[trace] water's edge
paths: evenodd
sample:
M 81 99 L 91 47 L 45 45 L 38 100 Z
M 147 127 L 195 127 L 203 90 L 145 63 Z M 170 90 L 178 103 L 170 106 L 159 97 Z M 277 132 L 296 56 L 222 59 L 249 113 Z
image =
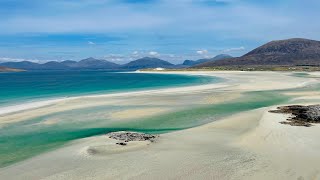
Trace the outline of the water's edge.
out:
M 90 124 L 77 124 L 77 126 L 71 125 L 55 125 L 45 128 L 41 128 L 36 131 L 25 132 L 24 135 L 11 133 L 19 130 L 22 127 L 28 127 L 43 121 L 46 118 L 50 117 L 50 115 L 36 118 L 27 121 L 16 123 L 13 125 L 7 126 L 0 136 L 0 143 L 7 146 L 0 146 L 0 167 L 4 167 L 32 157 L 42 153 L 56 149 L 73 140 L 99 135 L 115 131 L 135 131 L 147 133 L 153 133 L 160 134 L 194 127 L 209 123 L 227 116 L 246 111 L 285 103 L 290 101 L 293 97 L 283 95 L 284 92 L 292 90 L 293 89 L 288 90 L 268 91 L 255 91 L 243 93 L 242 96 L 234 100 L 217 104 L 201 106 L 162 114 L 150 117 L 142 118 L 138 120 L 122 123 L 123 122 L 101 125 L 99 128 L 90 126 Z M 69 113 L 77 113 L 78 111 L 73 111 Z

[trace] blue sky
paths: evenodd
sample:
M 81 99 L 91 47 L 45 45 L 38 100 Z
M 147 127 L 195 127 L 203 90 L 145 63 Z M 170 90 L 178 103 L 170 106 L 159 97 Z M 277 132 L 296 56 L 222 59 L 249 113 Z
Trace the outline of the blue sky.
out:
M 39 62 L 45 62 L 51 60 L 77 60 L 89 57 L 100 58 L 120 63 L 124 63 L 131 60 L 146 56 L 158 57 L 176 63 L 181 62 L 185 59 L 195 59 L 211 57 L 223 53 L 239 56 L 262 44 L 272 40 L 299 37 L 320 40 L 320 25 L 317 20 L 320 15 L 320 1 L 316 0 L 301 1 L 293 0 L 193 0 L 53 0 L 0 0 L 0 61 L 14 61 L 29 60 Z

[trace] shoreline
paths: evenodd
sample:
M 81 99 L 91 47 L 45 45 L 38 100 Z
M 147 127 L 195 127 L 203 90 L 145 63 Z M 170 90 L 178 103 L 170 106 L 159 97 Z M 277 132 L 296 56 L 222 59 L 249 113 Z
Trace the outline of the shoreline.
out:
M 6 178 L 15 177 L 33 179 L 43 178 L 50 179 L 77 179 L 81 178 L 104 179 L 112 179 L 120 176 L 132 179 L 148 179 L 156 177 L 180 179 L 206 179 L 210 178 L 227 179 L 263 179 L 297 179 L 301 177 L 308 179 L 316 179 L 320 177 L 318 165 L 319 158 L 317 149 L 320 145 L 312 134 L 319 134 L 320 125 L 307 128 L 286 126 L 278 123 L 288 117 L 285 115 L 268 113 L 268 110 L 275 109 L 275 106 L 235 114 L 220 120 L 189 129 L 162 134 L 156 142 L 151 144 L 147 142 L 131 142 L 124 146 L 114 145 L 117 141 L 108 138 L 104 135 L 94 136 L 73 141 L 63 147 L 22 162 L 0 169 L 0 176 Z M 302 147 L 299 142 L 306 142 Z M 280 130 L 281 134 L 276 133 Z
M 186 91 L 201 90 L 205 90 L 214 88 L 218 89 L 219 88 L 225 88 L 231 83 L 235 84 L 240 82 L 235 81 L 229 77 L 224 77 L 223 74 L 233 73 L 249 73 L 243 71 L 227 71 L 229 72 L 221 71 L 214 71 L 210 72 L 206 71 L 199 71 L 191 72 L 187 71 L 183 72 L 183 71 L 179 72 L 175 71 L 153 72 L 144 71 L 142 72 L 137 71 L 132 73 L 140 73 L 163 74 L 173 74 L 184 75 L 199 76 L 218 77 L 224 80 L 213 84 L 195 85 L 186 86 L 178 87 L 172 87 L 156 89 L 146 90 L 142 90 L 127 92 L 121 92 L 117 93 L 88 95 L 68 97 L 52 98 L 47 99 L 49 100 L 42 100 L 31 102 L 27 102 L 25 103 L 0 107 L 0 116 L 21 111 L 39 108 L 50 105 L 60 102 L 79 99 L 86 98 L 112 97 L 134 95 L 139 95 L 147 93 L 156 93 L 160 92 L 167 93 L 178 93 Z M 287 87 L 290 88 L 296 88 L 301 87 L 312 84 L 314 82 L 304 82 L 294 87 Z M 256 73 L 261 71 L 254 72 L 248 72 L 251 73 Z M 278 89 L 286 89 L 280 87 Z M 278 73 L 276 72 L 268 72 L 271 73 Z M 264 73 L 266 72 L 261 72 Z
M 122 96 L 135 95 L 139 95 L 147 93 L 156 93 L 160 91 L 166 93 L 178 93 L 184 91 L 189 91 L 185 89 L 187 88 L 191 88 L 188 90 L 196 89 L 203 90 L 213 88 L 218 88 L 225 87 L 226 80 L 222 80 L 222 82 L 213 83 L 213 84 L 209 83 L 207 84 L 195 85 L 177 86 L 158 88 L 152 88 L 149 90 L 137 90 L 126 92 L 120 92 L 104 93 L 100 94 L 84 95 L 68 97 L 56 97 L 48 98 L 48 100 L 37 100 L 30 102 L 26 102 L 7 106 L 1 107 L 0 108 L 0 116 L 12 113 L 39 108 L 57 103 L 65 101 L 81 99 L 86 98 L 96 98 L 115 97 Z M 132 73 L 147 73 L 145 72 L 129 72 Z M 179 73 L 181 75 L 188 75 L 187 73 L 183 74 Z M 203 74 L 192 74 L 196 76 Z M 178 74 L 176 73 L 167 73 L 170 74 Z M 213 77 L 209 75 L 205 76 L 211 77 Z M 157 74 L 156 72 L 152 74 Z M 213 86 L 218 85 L 215 87 Z
M 319 153 L 315 149 L 320 148 L 320 144 L 317 140 L 320 125 L 313 126 L 309 129 L 300 129 L 304 127 L 290 127 L 277 122 L 287 117 L 280 114 L 271 114 L 267 111 L 276 106 L 270 106 L 262 108 L 236 113 L 206 124 L 187 129 L 161 134 L 158 141 L 152 144 L 142 143 L 129 143 L 125 146 L 115 145 L 115 141 L 109 140 L 103 135 L 89 137 L 71 141 L 62 147 L 0 169 L 0 176 L 8 179 L 13 178 L 20 178 L 37 179 L 41 178 L 52 179 L 77 179 L 81 178 L 104 179 L 113 179 L 121 176 L 126 179 L 149 179 L 162 176 L 169 179 L 206 179 L 210 178 L 223 179 L 279 179 L 290 179 L 320 177 L 319 170 L 317 164 L 320 160 L 313 157 L 320 157 Z M 255 91 L 282 90 L 289 89 L 293 91 L 283 93 L 294 94 L 291 101 L 286 103 L 295 104 L 301 103 L 308 104 L 320 101 L 320 95 L 301 92 L 295 92 L 294 88 L 303 87 L 315 83 L 319 83 L 319 79 L 290 76 L 291 73 L 257 72 L 209 72 L 210 74 L 232 80 L 218 88 L 213 86 L 177 88 L 164 90 L 140 92 L 134 95 L 130 93 L 116 97 L 125 101 L 108 102 L 126 105 L 127 101 L 148 103 L 146 105 L 160 103 L 183 104 L 190 102 L 201 105 L 207 101 L 211 94 L 224 93 L 214 103 L 220 104 L 233 93 L 243 93 Z M 104 100 L 114 100 L 113 96 L 106 96 Z M 309 160 L 314 168 L 307 169 Z M 172 101 L 168 101 L 174 96 L 179 96 Z M 194 96 L 187 101 L 181 99 Z M 102 97 L 90 99 L 94 102 Z M 80 102 L 87 102 L 87 100 L 79 98 Z M 61 108 L 72 107 L 73 103 Z M 292 149 L 296 149 L 293 153 L 289 153 Z M 301 162 L 301 166 L 294 165 Z M 152 95 L 155 99 L 149 100 Z M 293 173 L 288 173 L 289 168 Z

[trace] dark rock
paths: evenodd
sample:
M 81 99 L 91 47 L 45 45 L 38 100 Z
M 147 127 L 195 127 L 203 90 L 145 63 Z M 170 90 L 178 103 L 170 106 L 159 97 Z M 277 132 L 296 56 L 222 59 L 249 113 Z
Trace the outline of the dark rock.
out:
M 294 126 L 302 126 L 309 127 L 312 125 L 309 123 L 320 123 L 320 105 L 311 105 L 307 106 L 297 105 L 290 105 L 292 106 L 287 106 L 277 107 L 277 110 L 272 110 L 268 112 L 277 113 L 293 114 L 292 115 L 292 116 L 286 120 L 290 121 L 288 122 L 279 122 L 282 124 L 288 124 Z
M 108 137 L 114 139 L 121 141 L 127 142 L 134 141 L 148 141 L 152 142 L 159 136 L 157 135 L 147 134 L 135 132 L 131 132 L 122 131 L 118 132 L 112 132 L 107 134 Z
M 115 144 L 120 145 L 124 146 L 128 144 L 127 143 L 121 142 Z
M 313 125 L 311 124 L 306 122 L 300 121 L 283 121 L 279 123 L 284 124 L 285 124 L 293 126 L 300 126 L 309 127 Z

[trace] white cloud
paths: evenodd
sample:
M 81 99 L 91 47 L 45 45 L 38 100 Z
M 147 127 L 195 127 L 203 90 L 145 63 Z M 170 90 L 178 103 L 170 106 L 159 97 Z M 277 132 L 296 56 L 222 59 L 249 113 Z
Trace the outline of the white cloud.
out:
M 235 46 L 240 42 L 250 49 L 271 40 L 293 37 L 302 37 L 314 39 L 320 39 L 319 23 L 315 23 L 320 14 L 320 0 L 311 0 L 306 3 L 302 1 L 274 1 L 259 3 L 255 1 L 233 0 L 169 0 L 151 1 L 155 3 L 127 4 L 123 1 L 107 0 L 81 0 L 75 1 L 57 0 L 55 1 L 37 1 L 37 6 L 28 5 L 26 9 L 20 10 L 15 6 L 0 6 L 0 36 L 20 34 L 61 34 L 97 34 L 120 37 L 119 43 L 102 43 L 102 38 L 99 38 L 99 49 L 85 47 L 97 43 L 95 38 L 80 40 L 70 38 L 70 44 L 66 43 L 63 48 L 59 43 L 54 48 L 50 45 L 54 43 L 44 41 L 40 38 L 35 38 L 34 42 L 29 43 L 20 38 L 17 46 L 11 41 L 11 36 L 1 41 L 0 53 L 4 56 L 37 57 L 48 59 L 56 58 L 48 53 L 52 49 L 63 50 L 74 52 L 74 58 L 78 59 L 89 55 L 101 56 L 105 55 L 107 49 L 109 53 L 126 53 L 131 57 L 138 58 L 142 56 L 150 56 L 149 51 L 154 50 L 162 53 L 158 57 L 162 57 L 167 53 L 189 54 L 182 59 L 199 58 L 223 52 L 233 52 L 240 56 L 245 48 L 232 48 L 224 50 L 220 47 L 228 45 Z M 205 5 L 208 1 L 223 2 L 230 2 L 228 6 Z M 74 41 L 82 41 L 84 47 L 74 46 Z M 193 48 L 208 48 L 209 52 L 199 50 Z M 65 54 L 60 58 L 69 59 Z M 43 11 L 38 11 L 38 7 L 43 7 Z M 131 54 L 133 50 L 139 50 L 139 52 Z M 22 46 L 29 46 L 29 48 L 18 48 Z M 84 12 L 79 9 L 86 9 Z M 178 57 L 168 57 L 174 59 Z
M 39 64 L 45 63 L 51 61 L 58 61 L 56 60 L 51 60 L 35 59 L 31 59 L 17 58 L 1 57 L 0 58 L 0 62 L 18 62 L 27 61 L 37 63 L 41 63 Z
M 269 40 L 276 37 L 291 36 L 301 36 L 309 34 L 319 38 L 319 32 L 313 29 L 319 29 L 318 23 L 307 23 L 311 21 L 316 22 L 319 13 L 320 1 L 313 0 L 307 3 L 296 1 L 284 3 L 281 1 L 273 1 L 269 3 L 255 3 L 255 1 L 229 0 L 209 0 L 201 2 L 228 2 L 231 4 L 225 7 L 217 6 L 206 6 L 197 4 L 198 0 L 162 0 L 161 3 L 146 3 L 143 8 L 126 4 L 122 1 L 106 0 L 81 0 L 75 1 L 57 0 L 53 1 L 38 2 L 45 4 L 43 12 L 39 15 L 39 12 L 31 8 L 20 12 L 15 10 L 9 9 L 9 15 L 4 14 L 0 14 L 1 26 L 1 30 L 0 34 L 11 33 L 46 33 L 87 32 L 92 33 L 125 32 L 132 32 L 131 29 L 154 30 L 160 32 L 181 33 L 204 34 L 208 35 L 217 34 L 217 36 L 253 38 L 257 37 Z M 311 29 L 307 33 L 301 29 Z M 86 11 L 78 11 L 82 8 L 86 8 Z M 8 8 L 3 5 L 3 9 Z M 192 38 L 197 38 L 197 34 Z M 277 31 L 273 30 L 277 27 Z
M 25 59 L 19 58 L 12 58 L 4 57 L 0 57 L 0 61 L 3 62 L 16 62 L 25 61 Z
M 154 51 L 150 51 L 149 54 L 151 56 L 159 56 L 159 53 Z
M 95 45 L 97 44 L 91 41 L 88 41 L 88 44 L 91 45 Z
M 204 50 L 206 49 L 202 50 L 199 50 L 195 52 L 200 55 L 204 55 L 208 54 L 208 50 Z
M 105 55 L 103 58 L 109 61 L 120 62 L 122 62 L 126 60 L 128 58 L 124 55 L 120 54 L 107 54 L 109 55 Z
M 135 55 L 139 54 L 139 51 L 135 51 L 131 54 Z
M 224 53 L 228 52 L 241 51 L 245 50 L 245 47 L 241 46 L 242 47 L 231 48 L 223 50 L 223 52 L 226 52 Z

